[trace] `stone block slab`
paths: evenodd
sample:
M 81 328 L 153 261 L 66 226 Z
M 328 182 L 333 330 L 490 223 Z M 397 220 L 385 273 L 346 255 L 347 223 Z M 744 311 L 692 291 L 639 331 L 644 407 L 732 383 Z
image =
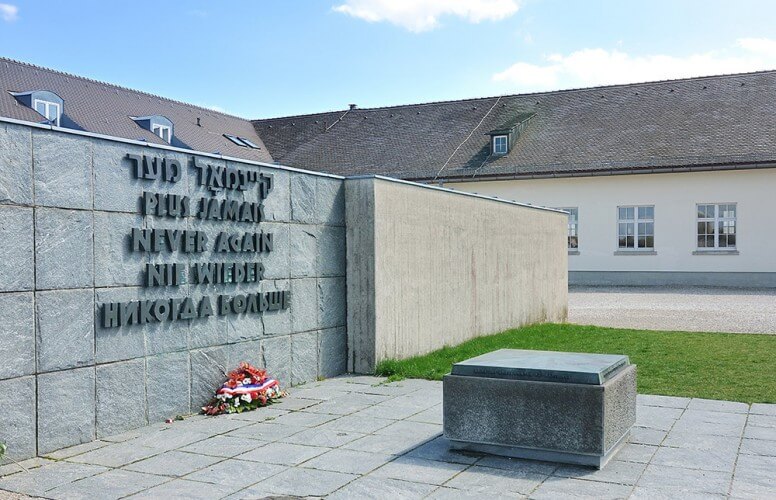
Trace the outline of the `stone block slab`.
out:
M 93 235 L 93 216 L 92 212 L 42 208 L 37 208 L 35 215 L 35 233 L 36 287 L 40 289 L 83 288 L 93 286 L 94 282 Z
M 263 343 L 264 365 L 268 373 L 280 382 L 282 388 L 291 385 L 291 341 L 290 336 L 282 336 L 265 339 Z
M 319 278 L 317 282 L 318 294 L 318 322 L 320 328 L 328 328 L 345 326 L 347 321 L 347 291 L 346 280 L 343 276 L 336 278 Z
M 0 324 L 0 357 L 3 361 L 0 365 L 0 380 L 33 374 L 35 370 L 35 342 L 34 329 L 35 323 L 32 293 L 9 293 L 0 295 L 0 316 L 2 320 Z
M 94 250 L 95 286 L 99 287 L 112 286 L 144 286 L 144 266 L 149 260 L 145 254 L 131 251 L 131 231 L 134 227 L 139 229 L 143 227 L 143 219 L 142 215 L 101 212 L 94 212 Z
M 273 176 L 273 188 L 268 197 L 263 203 L 265 215 L 267 221 L 281 221 L 286 222 L 291 220 L 290 191 L 290 178 L 291 174 L 287 171 L 269 168 L 263 168 L 259 170 L 264 174 Z
M 0 125 L 0 204 L 32 205 L 33 201 L 32 158 L 32 147 L 31 132 L 30 128 L 4 123 Z
M 345 222 L 345 189 L 343 180 L 323 177 L 316 177 L 316 211 L 317 217 L 316 222 L 322 224 L 344 226 Z
M 161 422 L 168 418 L 173 418 L 178 415 L 186 415 L 190 413 L 190 362 L 188 352 L 178 352 L 148 357 L 146 361 L 147 382 L 146 391 L 148 410 L 148 418 L 150 422 Z
M 146 373 L 144 359 L 135 360 L 98 366 L 96 370 L 96 396 L 97 434 L 98 438 L 124 432 L 148 424 L 145 388 Z
M 345 327 L 339 328 L 327 329 L 319 331 L 319 359 L 318 363 L 319 369 L 319 376 L 326 378 L 333 377 L 347 372 L 347 332 Z
M 313 331 L 311 332 L 299 333 L 291 336 L 291 345 L 292 371 L 291 384 L 296 385 L 312 381 L 317 378 L 318 370 L 318 345 L 317 332 Z
M 324 226 L 320 231 L 317 248 L 318 252 L 317 262 L 317 267 L 319 276 L 345 276 L 346 272 L 346 233 L 344 227 Z
M 304 332 L 314 330 L 318 327 L 318 292 L 315 278 L 308 279 L 296 279 L 290 280 L 290 287 L 293 305 L 290 309 L 291 315 L 291 324 L 292 332 Z
M 226 379 L 226 373 L 232 369 L 228 367 L 229 363 L 229 355 L 226 346 L 220 346 L 204 349 L 190 351 L 191 395 L 191 408 L 197 409 L 208 403 L 215 396 L 215 391 Z
M 34 172 L 35 204 L 41 206 L 80 209 L 92 209 L 92 142 L 72 135 L 34 129 L 32 133 Z
M 61 290 L 40 292 L 36 293 L 37 352 L 37 366 L 39 372 L 81 367 L 94 364 L 94 293 L 92 289 L 83 290 Z
M 311 175 L 295 173 L 291 173 L 290 180 L 290 194 L 291 216 L 292 221 L 304 223 L 316 223 L 318 219 L 316 197 L 316 177 Z
M 13 207 L 0 206 L 0 291 L 21 291 L 32 290 L 34 286 L 34 217 L 32 208 Z
M 320 232 L 317 226 L 298 224 L 291 224 L 289 227 L 289 259 L 290 277 L 295 278 L 316 276 L 317 271 L 318 248 Z
M 127 287 L 125 288 L 104 288 L 95 290 L 94 322 L 95 326 L 95 358 L 97 363 L 104 363 L 141 357 L 145 355 L 145 325 L 130 325 L 117 328 L 103 328 L 101 305 L 105 303 L 135 301 L 140 299 L 141 288 Z
M 38 375 L 38 453 L 43 454 L 67 447 L 90 442 L 95 439 L 95 368 L 87 367 Z
M 4 380 L 0 380 L 0 405 L 3 409 L 2 424 L 0 428 L 0 440 L 7 445 L 7 453 L 9 457 L 18 460 L 29 458 L 36 455 L 36 381 L 34 376 Z

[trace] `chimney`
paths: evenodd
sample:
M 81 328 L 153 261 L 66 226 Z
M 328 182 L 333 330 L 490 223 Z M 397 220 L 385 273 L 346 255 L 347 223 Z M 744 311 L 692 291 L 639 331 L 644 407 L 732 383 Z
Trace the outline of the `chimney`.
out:
M 352 110 L 356 109 L 357 108 L 357 104 L 355 104 L 351 103 L 350 105 L 349 103 L 349 109 Z

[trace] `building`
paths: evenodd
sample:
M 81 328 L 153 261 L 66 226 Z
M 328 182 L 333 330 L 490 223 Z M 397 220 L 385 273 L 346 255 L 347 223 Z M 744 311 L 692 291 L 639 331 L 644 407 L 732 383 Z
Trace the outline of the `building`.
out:
M 218 153 L 231 156 L 344 175 L 379 174 L 569 210 L 569 283 L 586 284 L 684 284 L 776 287 L 776 237 L 770 229 L 771 193 L 776 185 L 776 71 L 772 71 L 367 109 L 352 106 L 341 111 L 251 121 L 143 93 L 5 59 L 0 60 L 0 116 L 25 121 L 49 120 L 52 125 Z

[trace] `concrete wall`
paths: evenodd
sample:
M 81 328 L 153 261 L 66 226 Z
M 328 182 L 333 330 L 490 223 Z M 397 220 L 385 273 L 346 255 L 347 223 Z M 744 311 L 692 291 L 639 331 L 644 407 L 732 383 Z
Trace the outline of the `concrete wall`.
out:
M 548 321 L 565 321 L 567 312 L 566 213 L 525 206 L 378 177 L 346 180 L 348 318 L 350 366 L 354 371 L 368 373 L 382 360 L 424 354 L 447 345 L 455 345 L 472 338 L 527 324 Z
M 8 444 L 10 456 L 19 459 L 121 432 L 180 414 L 195 412 L 210 398 L 226 371 L 242 359 L 265 367 L 286 386 L 346 371 L 346 315 L 344 189 L 341 178 L 199 155 L 200 162 L 257 170 L 274 176 L 274 188 L 264 203 L 266 221 L 246 228 L 245 223 L 205 221 L 192 217 L 181 220 L 141 215 L 139 199 L 143 190 L 188 195 L 196 199 L 208 191 L 196 183 L 195 169 L 188 167 L 191 154 L 179 149 L 145 146 L 140 143 L 2 121 L 0 125 L 0 361 L 0 440 Z M 218 315 L 185 321 L 102 328 L 98 305 L 105 302 L 234 293 L 276 289 L 291 290 L 290 309 L 258 315 Z M 232 255 L 165 253 L 154 256 L 129 251 L 129 234 L 132 228 L 202 229 L 213 243 L 217 231 L 272 231 L 275 249 L 268 254 Z M 259 284 L 197 285 L 145 288 L 142 281 L 145 263 L 217 261 L 260 260 L 266 267 L 265 279 Z M 182 179 L 175 184 L 134 179 L 127 153 L 178 159 L 184 166 Z M 238 196 L 256 200 L 256 189 Z
M 773 189 L 776 184 L 776 169 L 747 170 L 546 179 L 451 183 L 447 187 L 547 206 L 562 207 L 579 207 L 579 251 L 569 255 L 570 282 L 590 284 L 687 284 L 743 286 L 776 286 L 776 261 L 773 257 L 773 249 L 776 245 L 776 233 L 766 230 L 770 223 Z M 696 205 L 700 203 L 737 203 L 737 253 L 696 253 Z M 617 252 L 617 205 L 655 205 L 655 252 L 650 254 L 623 254 Z

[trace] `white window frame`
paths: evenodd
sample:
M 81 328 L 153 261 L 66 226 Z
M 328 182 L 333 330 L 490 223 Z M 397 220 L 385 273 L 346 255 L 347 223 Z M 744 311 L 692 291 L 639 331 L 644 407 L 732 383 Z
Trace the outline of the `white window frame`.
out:
M 617 252 L 655 252 L 655 209 L 654 205 L 624 205 L 617 207 L 617 221 L 616 230 Z M 620 224 L 630 224 L 633 228 L 634 247 L 626 247 L 620 247 Z M 645 232 L 639 231 L 639 223 L 652 223 L 652 246 L 639 246 L 639 239 L 643 236 L 650 236 L 650 234 Z M 622 209 L 633 209 L 633 219 L 624 219 L 620 218 L 620 213 Z M 639 218 L 639 208 L 643 209 L 652 208 L 652 218 Z M 628 234 L 626 232 L 626 246 Z
M 171 144 L 172 133 L 172 129 L 170 126 L 159 124 L 152 124 L 151 129 L 152 132 L 166 142 Z M 167 138 L 164 137 L 164 131 L 168 132 L 167 133 Z
M 707 203 L 696 203 L 696 210 L 695 239 L 696 249 L 700 252 L 732 251 L 737 250 L 738 230 L 738 210 L 737 203 L 733 202 L 712 202 Z M 720 228 L 720 224 L 733 221 L 734 233 L 736 241 L 733 245 L 719 246 Z M 698 229 L 698 223 L 713 223 L 713 236 L 714 246 L 700 246 L 698 243 L 698 237 L 702 236 Z M 701 206 L 714 206 L 714 217 L 700 217 L 698 211 Z M 731 217 L 725 217 L 720 215 L 720 206 L 730 206 L 734 206 L 735 216 Z M 703 233 L 703 236 L 708 236 L 708 233 Z
M 493 155 L 503 155 L 507 154 L 509 149 L 508 140 L 508 135 L 505 134 L 501 135 L 494 135 L 492 141 Z M 504 151 L 498 151 L 496 145 L 498 140 L 504 138 Z
M 569 251 L 579 251 L 579 211 L 578 207 L 564 207 L 559 209 L 569 212 L 569 217 L 567 229 L 567 247 Z M 576 237 L 576 246 L 574 247 L 571 246 L 571 240 L 572 236 Z M 574 229 L 574 234 L 572 234 L 572 225 Z M 572 220 L 572 216 L 574 217 Z
M 44 105 L 45 113 L 41 113 L 46 119 L 50 121 L 56 126 L 60 126 L 61 108 L 60 104 L 56 102 L 49 101 L 41 99 L 34 99 L 33 104 L 33 108 L 35 111 L 40 113 L 37 108 L 39 103 Z M 52 119 L 49 118 L 49 112 L 51 108 L 56 108 L 56 118 Z

